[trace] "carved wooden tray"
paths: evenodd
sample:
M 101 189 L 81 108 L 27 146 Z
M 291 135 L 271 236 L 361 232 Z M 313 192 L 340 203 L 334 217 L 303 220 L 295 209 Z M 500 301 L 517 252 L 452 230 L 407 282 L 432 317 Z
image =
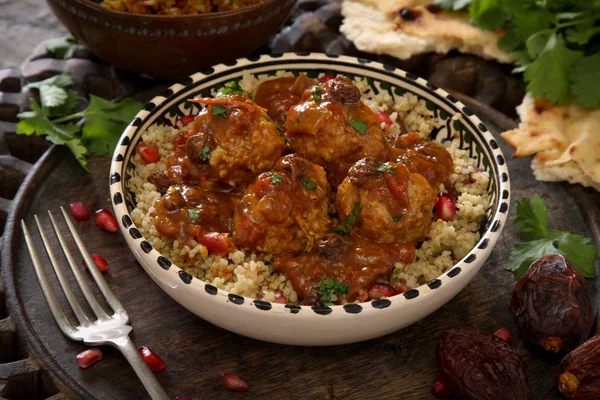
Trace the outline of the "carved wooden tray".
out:
M 212 399 L 249 398 L 322 399 L 430 399 L 429 387 L 437 372 L 434 359 L 435 344 L 441 331 L 448 327 L 470 325 L 490 332 L 506 326 L 515 334 L 514 346 L 526 362 L 534 400 L 559 398 L 553 384 L 553 372 L 558 360 L 543 359 L 525 350 L 508 307 L 514 281 L 512 274 L 503 270 L 509 249 L 517 240 L 512 223 L 505 227 L 502 238 L 481 272 L 455 299 L 426 319 L 408 328 L 385 337 L 353 345 L 322 348 L 304 348 L 276 345 L 248 339 L 213 326 L 185 310 L 159 289 L 136 262 L 119 235 L 100 232 L 91 221 L 77 225 L 91 252 L 101 252 L 112 266 L 106 279 L 131 315 L 136 344 L 149 346 L 165 360 L 167 367 L 158 377 L 170 395 Z M 84 95 L 92 93 L 111 98 L 137 93 L 139 100 L 148 100 L 166 85 L 117 71 L 80 49 L 73 60 L 61 61 L 49 59 L 41 47 L 19 71 L 0 70 L 0 227 L 3 225 L 2 280 L 5 285 L 0 294 L 0 343 L 0 399 L 147 399 L 143 388 L 123 358 L 115 350 L 103 348 L 105 359 L 86 370 L 77 368 L 73 358 L 86 347 L 69 341 L 61 334 L 50 315 L 22 241 L 17 222 L 23 217 L 30 224 L 33 216 L 81 200 L 93 208 L 110 207 L 108 195 L 108 157 L 91 159 L 91 174 L 85 173 L 64 149 L 52 147 L 48 152 L 44 140 L 13 135 L 17 111 L 24 106 L 26 94 L 20 93 L 21 83 L 64 70 L 73 70 L 77 87 Z M 447 57 L 423 56 L 402 66 L 433 79 L 442 86 L 463 91 L 480 100 L 453 93 L 479 114 L 494 134 L 514 127 L 514 121 L 483 103 L 499 108 L 498 103 L 507 102 L 513 107 L 519 100 L 500 67 L 492 66 L 493 74 L 481 66 L 479 59 L 451 55 Z M 593 237 L 600 244 L 600 194 L 577 186 L 535 181 L 529 167 L 530 160 L 508 159 L 514 198 L 539 194 L 546 199 L 552 227 L 572 230 Z M 356 54 L 336 33 L 335 4 L 322 1 L 301 1 L 290 24 L 270 45 L 277 50 L 323 50 L 323 46 L 338 46 L 340 52 Z M 219 385 L 219 374 L 236 370 L 250 385 L 249 393 L 237 394 L 228 391 Z M 477 78 L 479 89 L 449 81 L 446 77 L 453 74 L 466 82 Z M 600 282 L 589 280 L 596 310 Z M 489 90 L 489 76 L 495 77 L 496 91 Z M 508 157 L 513 153 L 501 140 L 497 140 Z

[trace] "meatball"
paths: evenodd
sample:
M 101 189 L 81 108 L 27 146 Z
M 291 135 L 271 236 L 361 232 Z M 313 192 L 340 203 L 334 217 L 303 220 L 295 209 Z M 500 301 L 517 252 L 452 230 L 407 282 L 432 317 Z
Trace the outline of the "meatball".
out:
M 361 158 L 368 157 L 383 159 L 386 154 L 385 142 L 379 119 L 372 110 L 360 101 L 361 94 L 358 88 L 346 76 L 340 76 L 326 82 L 309 88 L 303 93 L 301 102 L 290 109 L 286 123 L 286 134 L 294 151 L 298 154 L 324 167 L 327 172 L 330 183 L 336 187 L 344 179 L 350 167 Z
M 193 101 L 209 105 L 199 113 L 195 119 L 186 144 L 186 151 L 188 156 L 193 162 L 201 164 L 209 163 L 211 175 L 232 186 L 248 183 L 259 173 L 270 170 L 278 159 L 283 155 L 285 148 L 285 143 L 276 126 L 266 114 L 264 109 L 258 106 L 245 95 L 228 95 L 213 99 L 199 99 Z
M 409 171 L 422 174 L 428 181 L 435 190 L 439 189 L 439 185 L 443 184 L 447 190 L 451 185 L 450 177 L 454 167 L 452 158 L 449 152 L 440 144 L 436 142 L 423 140 L 418 133 L 410 133 L 396 137 L 394 148 L 390 150 L 391 155 L 396 161 L 405 165 Z
M 410 172 L 403 164 L 392 162 L 382 164 L 371 158 L 365 158 L 356 163 L 348 172 L 348 176 L 339 187 L 336 198 L 336 205 L 340 220 L 357 234 L 367 239 L 383 243 L 399 242 L 404 243 L 415 243 L 423 239 L 427 233 L 432 219 L 432 211 L 436 201 L 436 197 L 430 185 L 422 175 Z
M 295 155 L 288 155 L 279 160 L 272 171 L 259 175 L 254 183 L 249 186 L 235 209 L 234 234 L 239 246 L 277 255 L 282 254 L 293 254 L 311 250 L 317 240 L 327 233 L 330 226 L 330 220 L 328 214 L 328 200 L 330 193 L 330 188 L 323 168 Z
M 258 105 L 267 109 L 268 115 L 281 127 L 285 126 L 286 121 L 290 107 L 298 104 L 304 91 L 316 83 L 314 79 L 308 78 L 306 74 L 302 73 L 297 78 L 291 77 L 282 77 L 269 80 L 264 82 L 258 86 L 255 97 L 255 100 Z

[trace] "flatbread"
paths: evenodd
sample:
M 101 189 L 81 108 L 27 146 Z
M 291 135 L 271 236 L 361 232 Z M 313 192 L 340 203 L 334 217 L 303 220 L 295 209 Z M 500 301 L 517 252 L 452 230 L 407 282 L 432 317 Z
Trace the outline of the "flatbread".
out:
M 536 179 L 546 181 L 560 181 L 564 180 L 574 183 L 578 183 L 600 190 L 600 109 L 586 110 L 576 104 L 571 104 L 567 106 L 554 106 L 543 100 L 535 99 L 528 92 L 521 105 L 516 108 L 521 120 L 519 128 L 502 133 L 502 137 L 516 150 L 515 157 L 535 156 L 532 166 Z
M 407 59 L 414 55 L 430 52 L 447 53 L 452 50 L 472 54 L 506 63 L 512 62 L 510 55 L 497 47 L 497 41 L 501 34 L 495 32 L 485 31 L 470 25 L 467 12 L 432 11 L 422 3 L 431 3 L 420 0 L 344 0 L 342 4 L 342 14 L 345 18 L 340 30 L 359 50 L 370 53 L 390 55 L 400 59 Z M 409 21 L 400 17 L 398 11 L 410 6 L 411 12 L 418 17 Z

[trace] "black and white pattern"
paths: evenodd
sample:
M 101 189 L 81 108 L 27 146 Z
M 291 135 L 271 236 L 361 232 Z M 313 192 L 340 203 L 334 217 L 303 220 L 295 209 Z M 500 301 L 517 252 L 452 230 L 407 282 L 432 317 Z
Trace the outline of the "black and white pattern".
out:
M 170 88 L 147 104 L 125 131 L 115 151 L 111 168 L 110 182 L 115 211 L 122 223 L 131 247 L 131 239 L 148 256 L 149 268 L 176 275 L 185 285 L 200 288 L 200 295 L 239 307 L 250 307 L 265 312 L 279 311 L 294 314 L 312 313 L 322 316 L 340 315 L 361 316 L 368 310 L 384 310 L 432 296 L 449 283 L 455 281 L 471 269 L 479 269 L 491 251 L 506 220 L 510 195 L 509 177 L 504 157 L 497 143 L 487 128 L 472 111 L 443 90 L 427 83 L 424 79 L 390 66 L 371 61 L 343 56 L 329 56 L 322 54 L 298 53 L 288 53 L 280 55 L 264 55 L 251 59 L 240 59 L 231 63 L 218 65 L 208 70 L 194 74 L 181 83 L 174 84 Z M 150 125 L 157 123 L 175 125 L 179 117 L 199 112 L 198 104 L 186 101 L 193 98 L 210 96 L 212 89 L 219 89 L 227 82 L 241 79 L 243 71 L 257 76 L 272 75 L 282 70 L 297 74 L 303 71 L 314 78 L 320 73 L 344 74 L 351 77 L 366 77 L 373 93 L 387 92 L 394 97 L 410 92 L 426 102 L 427 106 L 443 123 L 442 127 L 434 130 L 429 138 L 442 142 L 449 139 L 455 134 L 460 135 L 460 148 L 469 151 L 470 156 L 477 160 L 477 166 L 490 172 L 489 192 L 491 205 L 481 229 L 481 239 L 472 251 L 451 269 L 439 277 L 402 295 L 361 304 L 351 304 L 343 306 L 317 307 L 285 305 L 246 298 L 227 292 L 205 283 L 183 271 L 158 253 L 142 236 L 131 220 L 129 213 L 135 202 L 126 185 L 133 168 L 131 157 L 142 134 Z

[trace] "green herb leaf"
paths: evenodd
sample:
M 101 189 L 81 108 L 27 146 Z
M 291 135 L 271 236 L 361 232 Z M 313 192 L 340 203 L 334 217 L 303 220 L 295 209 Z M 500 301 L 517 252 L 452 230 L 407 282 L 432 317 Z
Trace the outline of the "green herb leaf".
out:
M 569 104 L 571 100 L 570 89 L 569 85 L 572 68 L 582 57 L 583 53 L 579 51 L 575 51 L 567 48 L 562 37 L 555 34 L 550 37 L 546 46 L 541 52 L 538 58 L 530 64 L 525 72 L 525 79 L 528 83 L 527 88 L 536 98 L 546 98 L 554 104 L 563 105 Z
M 79 96 L 75 90 L 69 89 L 65 89 L 67 97 L 61 105 L 49 108 L 47 108 L 47 112 L 48 116 L 52 118 L 64 116 L 73 113 L 78 104 L 78 100 Z
M 300 181 L 305 188 L 309 190 L 314 190 L 317 188 L 317 184 L 315 182 L 303 180 L 300 180 Z
M 473 0 L 470 5 L 469 12 L 471 19 L 471 23 L 476 26 L 489 30 L 497 30 L 503 28 L 506 23 L 508 16 L 504 9 L 500 6 L 500 0 Z
M 344 224 L 351 227 L 355 225 L 358 221 L 359 216 L 361 209 L 360 203 L 356 202 L 353 207 L 352 211 L 351 212 L 346 218 L 344 222 Z
M 188 209 L 188 215 L 189 219 L 195 220 L 199 218 L 199 211 L 195 209 Z
M 278 186 L 280 182 L 285 180 L 282 176 L 276 173 L 268 172 L 267 175 L 271 180 L 272 184 L 276 187 Z
M 328 112 L 328 109 L 321 109 L 320 113 L 325 115 L 328 114 L 329 110 Z
M 332 228 L 331 231 L 342 236 L 349 236 L 350 234 L 349 229 L 344 225 L 339 225 L 339 226 Z
M 77 46 L 77 41 L 72 35 L 67 37 L 51 39 L 45 41 L 45 46 L 48 51 L 53 54 L 55 58 L 63 59 L 67 59 L 72 57 Z
M 578 103 L 587 108 L 596 108 L 600 107 L 600 53 L 599 53 L 581 58 L 574 66 L 574 71 L 571 75 L 573 95 L 577 97 Z
M 212 115 L 222 118 L 227 118 L 226 108 L 220 105 L 213 105 L 212 108 Z
M 127 126 L 142 107 L 141 103 L 134 99 L 129 98 L 118 102 L 113 102 L 106 100 L 94 95 L 90 95 L 90 102 L 88 106 L 81 114 L 84 119 L 82 134 L 83 141 L 90 151 L 100 156 L 104 155 L 108 153 L 112 153 L 120 136 Z
M 386 163 L 379 166 L 377 170 L 381 172 L 387 172 L 394 176 L 396 175 L 395 170 L 397 167 L 397 165 L 395 165 L 388 163 Z
M 517 226 L 519 235 L 523 238 L 529 239 L 538 238 L 529 242 L 516 244 L 509 252 L 509 258 L 505 269 L 515 272 L 518 279 L 527 272 L 532 262 L 543 256 L 550 254 L 561 254 L 577 269 L 587 278 L 593 278 L 595 270 L 594 263 L 597 256 L 597 247 L 590 244 L 591 240 L 580 235 L 568 232 L 547 229 L 548 219 L 545 203 L 539 196 L 535 196 L 532 203 L 527 197 L 516 201 L 517 215 L 513 221 Z
M 210 159 L 211 153 L 210 148 L 207 146 L 206 146 L 202 148 L 198 155 L 199 159 L 203 161 Z
M 327 305 L 330 305 L 339 299 L 337 295 L 342 294 L 347 294 L 349 291 L 349 285 L 338 281 L 332 278 L 328 278 L 322 280 L 317 283 L 317 293 L 322 302 Z
M 401 215 L 394 216 L 392 217 L 394 222 L 399 222 L 404 216 L 404 214 L 399 214 Z
M 364 135 L 365 134 L 367 129 L 367 125 L 364 121 L 351 119 L 348 122 L 352 127 L 362 135 Z
M 70 87 L 73 83 L 72 75 L 71 72 L 65 72 L 54 76 L 41 81 L 31 82 L 25 85 L 22 89 L 29 89 L 33 88 L 38 89 L 42 86 L 46 85 L 49 86 L 56 86 L 61 88 L 65 88 Z
M 548 220 L 546 207 L 544 202 L 540 196 L 536 195 L 533 200 L 533 205 L 529 198 L 524 197 L 516 201 L 516 216 L 512 222 L 517 226 L 517 232 L 521 238 L 530 240 L 539 237 L 547 236 L 548 232 Z
M 87 161 L 88 149 L 82 144 L 81 139 L 77 138 L 68 141 L 65 143 L 80 164 L 85 170 L 89 172 Z
M 74 124 L 56 124 L 47 117 L 38 103 L 34 99 L 30 99 L 30 105 L 31 111 L 21 113 L 17 116 L 22 120 L 17 125 L 17 134 L 24 134 L 29 136 L 33 134 L 40 136 L 45 136 L 47 140 L 59 145 L 63 145 L 77 138 L 75 134 L 79 131 L 79 127 Z
M 223 89 L 222 93 L 226 95 L 231 94 L 244 94 L 244 91 L 239 84 L 239 81 L 230 81 L 225 84 L 225 88 Z
M 40 100 L 43 107 L 51 108 L 56 107 L 63 105 L 66 101 L 68 97 L 66 90 L 57 86 L 49 85 L 42 85 L 39 89 L 40 96 Z
M 312 90 L 312 96 L 314 100 L 321 100 L 322 88 L 319 86 L 315 86 Z

